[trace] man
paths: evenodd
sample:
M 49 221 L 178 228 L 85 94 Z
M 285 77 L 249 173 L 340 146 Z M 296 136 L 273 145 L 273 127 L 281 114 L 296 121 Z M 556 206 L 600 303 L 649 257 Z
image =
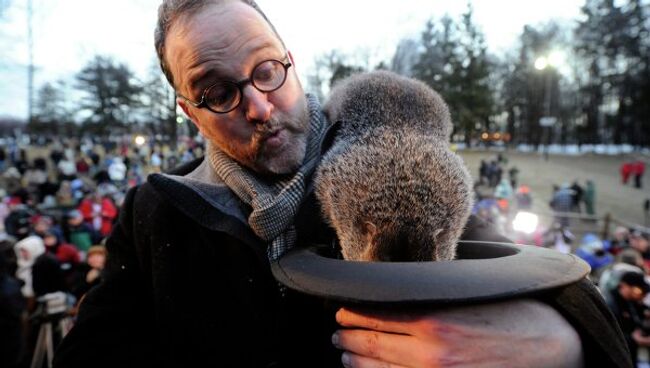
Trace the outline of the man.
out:
M 252 1 L 165 1 L 160 9 L 156 46 L 165 74 L 178 93 L 178 103 L 207 139 L 206 159 L 194 162 L 169 175 L 151 175 L 146 184 L 129 191 L 117 225 L 107 242 L 109 255 L 102 284 L 90 292 L 81 306 L 78 321 L 58 351 L 54 366 L 121 366 L 328 367 L 341 366 L 375 366 L 383 362 L 398 366 L 441 366 L 482 363 L 486 366 L 579 366 L 582 360 L 579 335 L 555 309 L 537 302 L 518 301 L 437 313 L 392 314 L 364 313 L 351 309 L 340 309 L 315 298 L 299 295 L 275 283 L 268 264 L 293 246 L 311 243 L 332 244 L 332 233 L 320 221 L 309 182 L 326 139 L 327 124 L 316 99 L 305 96 L 296 75 L 293 58 L 274 29 Z M 620 362 L 604 357 L 614 365 L 627 366 L 625 349 Z M 478 226 L 471 226 L 469 238 L 484 234 Z M 616 346 L 617 329 L 604 329 Z M 334 316 L 340 324 L 349 328 L 335 333 Z M 592 316 L 593 306 L 579 312 Z M 606 314 L 597 319 L 609 327 Z M 473 316 L 459 322 L 461 314 Z
M 629 347 L 632 359 L 635 363 L 637 360 L 637 353 L 639 345 L 644 346 L 650 346 L 650 339 L 648 335 L 650 332 L 650 325 L 646 319 L 648 307 L 643 303 L 644 299 L 650 290 L 650 286 L 646 283 L 644 274 L 641 272 L 631 271 L 623 274 L 620 278 L 617 292 L 614 293 L 613 310 L 622 330 Z

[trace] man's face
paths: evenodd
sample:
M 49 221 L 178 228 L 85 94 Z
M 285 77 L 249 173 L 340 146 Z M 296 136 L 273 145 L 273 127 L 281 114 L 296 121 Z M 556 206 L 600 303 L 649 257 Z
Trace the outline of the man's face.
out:
M 288 62 L 286 51 L 269 26 L 254 9 L 238 1 L 219 5 L 211 4 L 192 17 L 177 20 L 172 26 L 166 40 L 165 56 L 180 94 L 196 102 L 200 101 L 203 91 L 219 80 L 239 81 L 249 78 L 254 67 L 263 61 L 273 59 Z M 295 69 L 290 67 L 284 85 L 276 91 L 264 93 L 247 84 L 243 89 L 242 101 L 236 109 L 227 113 L 217 114 L 205 108 L 197 109 L 180 97 L 177 102 L 207 139 L 238 162 L 262 174 L 282 174 L 292 172 L 300 166 L 305 154 L 308 115 L 305 96 L 295 73 Z
M 57 243 L 57 238 L 55 235 L 49 234 L 43 238 L 44 244 L 47 247 L 54 247 Z
M 87 262 L 90 266 L 91 268 L 96 269 L 103 269 L 105 264 L 105 255 L 101 253 L 94 253 L 89 256 L 88 257 Z
M 638 301 L 643 299 L 643 291 L 638 287 L 631 286 L 624 282 L 621 282 L 618 287 L 619 293 L 623 299 L 630 301 Z

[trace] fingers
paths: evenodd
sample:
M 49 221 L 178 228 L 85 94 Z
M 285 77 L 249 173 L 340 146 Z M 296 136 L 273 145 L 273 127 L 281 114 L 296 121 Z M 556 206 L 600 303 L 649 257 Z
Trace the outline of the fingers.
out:
M 345 352 L 342 356 L 341 360 L 345 368 L 408 368 L 405 366 L 379 361 L 374 359 L 351 353 Z
M 368 329 L 372 330 L 404 334 L 412 334 L 415 321 L 404 314 L 389 315 L 376 313 L 372 314 L 354 311 L 344 308 L 340 308 L 336 314 L 336 319 L 338 323 L 345 327 L 355 327 Z
M 358 356 L 363 357 L 379 362 L 391 363 L 395 366 L 408 366 L 412 367 L 419 366 L 435 367 L 436 366 L 428 363 L 437 362 L 442 352 L 441 346 L 431 341 L 427 342 L 426 346 L 415 337 L 407 335 L 388 333 L 366 330 L 350 329 L 352 330 L 340 330 L 335 333 L 332 339 L 335 346 L 348 352 Z M 363 360 L 363 362 L 369 363 L 371 360 Z M 367 365 L 373 367 L 377 365 Z

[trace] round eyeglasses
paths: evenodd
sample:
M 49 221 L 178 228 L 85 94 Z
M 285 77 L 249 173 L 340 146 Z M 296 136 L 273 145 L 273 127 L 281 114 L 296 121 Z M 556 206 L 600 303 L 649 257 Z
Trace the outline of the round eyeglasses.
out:
M 243 88 L 249 83 L 258 90 L 265 93 L 272 92 L 282 87 L 287 77 L 287 71 L 293 65 L 289 62 L 285 63 L 272 59 L 263 61 L 255 66 L 249 78 L 236 82 L 228 80 L 220 80 L 205 89 L 201 96 L 201 100 L 197 103 L 192 101 L 184 96 L 178 95 L 196 108 L 206 108 L 211 111 L 218 114 L 227 113 L 237 108 L 241 104 L 243 93 Z

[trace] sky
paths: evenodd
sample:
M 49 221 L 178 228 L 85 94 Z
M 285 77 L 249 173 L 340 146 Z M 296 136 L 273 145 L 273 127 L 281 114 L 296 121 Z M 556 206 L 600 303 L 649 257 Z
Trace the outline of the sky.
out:
M 298 72 L 304 84 L 316 58 L 332 50 L 338 50 L 346 54 L 359 53 L 377 61 L 389 58 L 398 42 L 404 38 L 417 38 L 428 18 L 438 19 L 446 14 L 456 17 L 467 9 L 465 1 L 406 0 L 381 2 L 374 0 L 256 0 L 276 27 L 293 55 Z M 129 65 L 140 78 L 145 78 L 155 64 L 153 37 L 159 0 L 33 0 L 33 24 L 35 79 L 35 90 L 44 83 L 62 79 L 71 81 L 76 73 L 96 54 L 108 55 Z M 525 24 L 536 25 L 553 19 L 565 21 L 575 19 L 584 0 L 473 0 L 475 20 L 484 33 L 489 49 L 497 55 L 513 47 Z M 28 61 L 26 0 L 0 0 L 0 5 L 9 4 L 0 14 L 0 117 L 13 117 L 24 119 L 27 115 L 27 67 Z

